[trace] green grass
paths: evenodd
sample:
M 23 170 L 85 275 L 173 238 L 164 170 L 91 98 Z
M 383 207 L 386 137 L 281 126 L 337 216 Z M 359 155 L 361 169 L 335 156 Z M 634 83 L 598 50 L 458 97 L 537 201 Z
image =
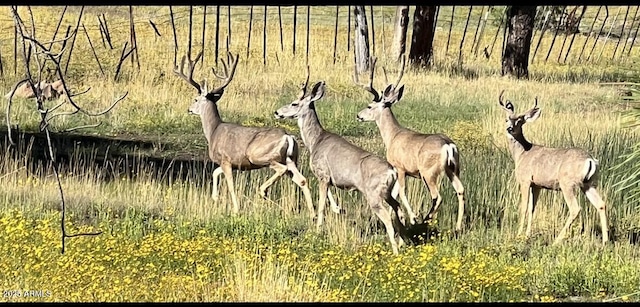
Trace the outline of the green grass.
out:
M 429 244 L 402 249 L 399 257 L 390 256 L 386 235 L 357 192 L 336 191 L 336 196 L 347 212 L 343 215 L 328 214 L 323 231 L 316 233 L 306 214 L 301 193 L 286 177 L 276 182 L 265 201 L 255 191 L 272 173 L 268 170 L 238 173 L 234 177 L 241 205 L 241 216 L 229 217 L 230 198 L 221 179 L 219 203 L 212 202 L 209 178 L 195 168 L 186 179 L 169 179 L 153 172 L 150 165 L 138 165 L 136 180 L 121 178 L 115 169 L 82 169 L 82 161 L 74 160 L 61 177 L 70 214 L 69 227 L 103 230 L 97 238 L 69 238 L 68 257 L 59 255 L 58 190 L 47 168 L 27 168 L 32 160 L 3 154 L 0 158 L 0 216 L 10 222 L 1 225 L 9 235 L 0 251 L 11 255 L 0 277 L 3 289 L 44 287 L 50 278 L 57 278 L 50 286 L 57 291 L 50 300 L 124 300 L 232 301 L 255 300 L 322 301 L 518 301 L 639 299 L 637 231 L 640 226 L 636 203 L 615 184 L 627 175 L 625 169 L 614 169 L 640 140 L 638 131 L 623 126 L 623 113 L 631 108 L 614 86 L 599 85 L 600 81 L 635 78 L 625 72 L 638 60 L 637 49 L 624 62 L 610 63 L 603 58 L 599 63 L 558 65 L 553 61 L 532 63 L 530 81 L 499 77 L 499 59 L 465 58 L 463 70 L 455 65 L 461 29 L 453 28 L 454 51 L 444 56 L 447 25 L 436 36 L 436 69 L 429 71 L 408 70 L 403 77 L 404 97 L 393 109 L 401 125 L 423 132 L 444 132 L 460 146 L 466 199 L 464 234 L 457 238 L 452 235 L 457 209 L 454 190 L 444 178 L 441 191 L 443 202 L 436 222 L 441 235 Z M 130 95 L 108 115 L 98 119 L 79 115 L 60 118 L 51 127 L 56 130 L 102 121 L 102 125 L 85 131 L 89 134 L 134 137 L 168 144 L 154 154 L 170 157 L 180 150 L 205 157 L 206 145 L 199 119 L 186 113 L 196 91 L 173 75 L 173 41 L 167 7 L 135 7 L 136 25 L 141 68 L 138 72 L 127 60 L 118 82 L 111 81 L 123 44 L 128 38 L 128 9 L 121 7 L 105 7 L 116 49 L 102 48 L 93 18 L 100 10 L 87 6 L 84 21 L 108 76 L 102 78 L 84 37 L 78 36 L 68 74 L 74 90 L 92 89 L 77 101 L 91 110 L 103 109 L 126 90 Z M 542 192 L 533 220 L 533 236 L 528 240 L 516 238 L 518 193 L 504 129 L 504 114 L 496 101 L 502 88 L 519 112 L 530 107 L 537 95 L 542 112 L 541 119 L 524 127 L 531 142 L 555 146 L 579 146 L 601 161 L 600 189 L 607 205 L 613 242 L 602 248 L 596 211 L 579 195 L 582 210 L 563 245 L 550 246 L 568 214 L 561 192 Z M 223 119 L 252 126 L 279 126 L 299 135 L 295 121 L 275 120 L 272 111 L 296 98 L 298 84 L 304 80 L 304 17 L 298 18 L 298 55 L 279 51 L 279 40 L 270 41 L 267 66 L 262 66 L 261 22 L 254 24 L 250 57 L 246 59 L 247 7 L 234 7 L 232 51 L 241 53 L 237 73 L 218 105 Z M 368 103 L 371 97 L 352 83 L 352 56 L 346 52 L 346 33 L 339 37 L 340 52 L 333 66 L 333 7 L 312 7 L 312 14 L 325 11 L 327 16 L 314 21 L 310 41 L 310 82 L 327 81 L 327 94 L 316 106 L 324 128 L 343 135 L 350 141 L 383 156 L 384 148 L 376 126 L 357 122 L 354 115 Z M 78 286 L 110 284 L 114 279 L 140 280 L 144 274 L 156 276 L 164 295 L 130 292 L 124 286 L 110 292 Z M 26 130 L 36 130 L 39 116 L 29 100 L 15 100 L 10 121 Z M 33 9 L 39 37 L 52 37 L 61 7 L 39 7 Z M 427 210 L 431 199 L 421 181 L 408 180 L 408 197 L 415 209 Z M 135 274 L 122 267 L 140 265 L 126 250 L 138 250 L 142 244 L 155 244 L 156 254 L 144 256 L 144 262 L 157 266 Z M 12 71 L 11 46 L 2 43 L 5 92 L 22 76 L 23 64 L 19 62 L 17 75 Z M 184 54 L 188 32 L 186 7 L 177 7 L 180 54 Z M 308 166 L 308 151 L 303 148 L 300 169 L 309 180 L 315 204 L 317 183 Z M 206 66 L 213 66 L 213 48 L 207 43 L 204 68 L 196 68 L 197 79 L 213 79 Z M 285 48 L 291 48 L 291 7 L 284 8 Z M 202 10 L 196 8 L 193 53 L 199 52 Z M 396 70 L 378 39 L 375 52 L 392 75 Z M 200 255 L 190 262 L 169 255 L 182 244 L 190 248 L 183 255 Z M 279 248 L 296 253 L 303 261 L 275 257 Z M 62 27 L 75 24 L 79 8 L 70 8 Z M 269 19 L 268 37 L 277 38 L 277 19 Z M 106 248 L 116 248 L 117 265 L 106 260 Z M 156 39 L 146 19 L 153 19 L 163 36 Z M 105 268 L 104 272 L 94 271 L 90 258 L 93 254 Z M 38 270 L 15 269 L 24 264 L 44 263 Z M 46 225 L 40 234 L 23 226 L 39 223 Z M 208 43 L 213 39 L 212 17 L 208 15 Z M 383 88 L 383 74 L 377 72 L 374 87 Z M 12 30 L 12 21 L 0 18 L 0 27 Z M 102 174 L 111 172 L 119 180 L 101 181 Z M 12 41 L 12 31 L 3 31 L 0 40 Z M 383 13 L 391 20 L 395 8 L 385 6 Z M 236 253 L 218 257 L 215 251 L 227 249 Z M 10 251 L 19 243 L 27 242 L 18 254 Z M 226 38 L 226 20 L 223 14 L 221 38 Z M 175 272 L 161 280 L 162 270 Z M 496 30 L 488 27 L 484 40 Z M 261 7 L 255 7 L 256 18 L 261 16 Z M 391 22 L 384 24 L 388 38 Z M 69 279 L 66 289 L 59 278 Z M 465 16 L 466 7 L 455 12 Z M 210 271 L 195 271 L 198 265 Z M 24 241 L 18 234 L 34 239 Z M 9 16 L 9 8 L 0 8 Z

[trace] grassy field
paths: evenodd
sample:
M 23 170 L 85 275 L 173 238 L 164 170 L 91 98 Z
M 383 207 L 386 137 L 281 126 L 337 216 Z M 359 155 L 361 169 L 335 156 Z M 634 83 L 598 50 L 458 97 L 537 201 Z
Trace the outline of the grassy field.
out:
M 457 208 L 454 190 L 445 178 L 441 192 L 443 200 L 436 225 L 440 233 L 425 244 L 402 248 L 398 256 L 392 255 L 386 235 L 357 192 L 338 191 L 335 196 L 347 211 L 344 215 L 328 214 L 323 231 L 317 232 L 308 218 L 301 193 L 289 180 L 278 180 L 264 200 L 254 191 L 272 174 L 268 169 L 234 175 L 241 206 L 240 216 L 230 216 L 230 199 L 223 180 L 219 202 L 213 203 L 210 184 L 195 170 L 188 178 L 167 181 L 142 165 L 135 179 L 101 180 L 107 169 L 82 167 L 81 161 L 72 161 L 61 177 L 70 216 L 67 223 L 70 233 L 101 230 L 102 235 L 67 239 L 67 252 L 60 255 L 59 196 L 55 179 L 47 167 L 30 168 L 30 156 L 17 158 L 4 151 L 0 157 L 0 281 L 4 301 L 519 301 L 640 301 L 639 207 L 636 201 L 614 185 L 627 175 L 624 169 L 614 169 L 640 140 L 638 131 L 624 127 L 624 113 L 632 107 L 622 99 L 619 89 L 599 82 L 637 78 L 633 67 L 640 58 L 634 51 L 625 61 L 607 62 L 615 44 L 608 44 L 599 63 L 563 65 L 535 61 L 530 67 L 531 80 L 516 80 L 499 76 L 499 57 L 465 60 L 463 68 L 457 67 L 457 55 L 443 53 L 446 31 L 439 31 L 435 42 L 437 66 L 433 71 L 406 70 L 404 98 L 393 109 L 400 123 L 417 131 L 446 133 L 460 146 L 462 164 L 461 178 L 467 192 L 463 235 L 453 236 Z M 76 100 L 91 111 L 103 109 L 127 90 L 130 95 L 104 118 L 76 116 L 58 118 L 50 127 L 55 130 L 102 121 L 100 127 L 83 130 L 84 134 L 143 138 L 172 144 L 177 150 L 155 152 L 168 158 L 186 152 L 205 159 L 207 146 L 199 119 L 186 113 L 196 92 L 172 73 L 174 50 L 168 7 L 135 7 L 140 70 L 125 62 L 119 81 L 112 81 L 122 46 L 129 36 L 127 7 L 87 7 L 84 12 L 87 30 L 106 73 L 102 76 L 84 35 L 78 36 L 67 74 L 75 90 L 92 89 Z M 550 246 L 569 213 L 560 192 L 543 191 L 535 213 L 531 239 L 516 238 L 518 193 L 504 129 L 504 114 L 497 102 L 502 89 L 520 112 L 531 107 L 537 95 L 542 117 L 524 128 L 527 138 L 534 143 L 586 149 L 601 162 L 599 189 L 607 204 L 612 242 L 603 247 L 596 211 L 581 194 L 578 199 L 583 209 L 562 246 Z M 299 136 L 295 122 L 275 120 L 273 111 L 296 98 L 298 84 L 304 81 L 305 53 L 280 52 L 278 40 L 269 45 L 268 64 L 264 67 L 259 43 L 246 55 L 247 24 L 240 17 L 234 21 L 230 51 L 241 54 L 237 72 L 218 105 L 224 120 L 257 126 L 280 126 Z M 352 55 L 343 50 L 333 65 L 333 24 L 330 16 L 313 23 L 309 54 L 310 82 L 327 81 L 327 94 L 316 106 L 324 127 L 383 157 L 383 144 L 374 123 L 357 123 L 355 115 L 371 98 L 352 83 Z M 3 92 L 23 77 L 24 64 L 19 60 L 17 74 L 13 74 L 13 25 L 9 8 L 2 7 L 0 50 L 4 65 Z M 15 100 L 10 121 L 29 131 L 37 130 L 39 117 L 31 101 Z M 37 37 L 51 38 L 62 7 L 34 7 Z M 409 179 L 407 196 L 415 209 L 427 210 L 430 202 L 427 189 L 418 180 Z M 115 49 L 102 48 L 94 16 L 104 10 L 109 20 Z M 207 68 L 214 65 L 212 30 L 208 30 L 204 66 L 196 69 L 197 79 L 215 79 Z M 185 53 L 188 30 L 184 7 L 176 7 L 180 55 Z M 202 10 L 194 10 L 193 55 L 200 51 Z M 309 180 L 315 203 L 317 183 L 308 166 L 308 152 L 302 149 L 301 170 Z M 397 70 L 382 49 L 377 49 L 378 62 L 394 74 Z M 78 7 L 68 9 L 62 29 L 77 22 Z M 268 37 L 278 37 L 277 22 L 270 19 Z M 261 43 L 262 26 L 254 26 L 251 39 Z M 162 36 L 156 37 L 146 19 L 154 19 Z M 25 298 L 23 290 L 43 291 L 40 296 Z M 336 7 L 312 7 L 312 12 L 332 12 Z M 244 17 L 248 8 L 234 7 L 232 12 Z M 374 86 L 384 88 L 382 73 L 378 73 Z M 304 51 L 304 31 L 298 30 L 300 49 Z M 221 38 L 226 38 L 226 19 L 221 20 Z M 462 30 L 455 28 L 452 40 L 459 42 Z M 377 48 L 381 48 L 383 33 L 377 32 Z M 292 23 L 287 19 L 284 33 L 291 33 Z M 393 7 L 383 9 L 385 16 L 393 16 Z M 290 48 L 292 36 L 286 35 L 283 43 Z M 23 20 L 28 20 L 26 8 L 19 9 Z M 338 44 L 346 46 L 344 34 Z

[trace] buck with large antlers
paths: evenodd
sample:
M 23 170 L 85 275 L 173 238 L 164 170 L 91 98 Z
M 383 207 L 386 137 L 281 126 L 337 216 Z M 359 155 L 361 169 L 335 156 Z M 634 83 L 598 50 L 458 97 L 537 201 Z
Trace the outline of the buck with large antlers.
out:
M 515 177 L 520 187 L 521 201 L 519 212 L 520 218 L 518 235 L 521 235 L 524 228 L 524 221 L 527 217 L 526 237 L 530 237 L 533 212 L 541 189 L 556 190 L 561 190 L 569 208 L 569 216 L 564 226 L 552 244 L 556 245 L 563 240 L 570 226 L 581 210 L 574 191 L 579 188 L 583 191 L 586 197 L 597 210 L 600 218 L 603 245 L 608 241 L 608 228 L 604 202 L 596 189 L 596 182 L 598 175 L 598 161 L 581 148 L 554 148 L 533 144 L 526 140 L 523 134 L 522 128 L 524 124 L 535 121 L 540 115 L 541 111 L 537 104 L 537 96 L 533 108 L 519 115 L 514 114 L 514 104 L 510 101 L 503 102 L 504 89 L 499 95 L 499 103 L 506 112 L 506 130 L 509 141 L 509 148 L 515 163 Z
M 219 75 L 212 69 L 215 76 L 224 81 L 221 85 L 208 92 L 205 80 L 200 84 L 193 80 L 193 73 L 195 65 L 202 56 L 202 51 L 194 61 L 188 58 L 187 75 L 183 72 L 186 56 L 183 57 L 180 67 L 175 67 L 174 72 L 198 90 L 198 94 L 193 103 L 188 109 L 190 113 L 200 116 L 205 136 L 207 140 L 209 157 L 214 163 L 220 165 L 213 170 L 213 197 L 216 201 L 218 197 L 218 176 L 224 173 L 233 204 L 233 213 L 239 213 L 239 206 L 233 182 L 232 170 L 252 170 L 268 167 L 274 170 L 275 174 L 259 187 L 261 195 L 266 198 L 267 189 L 280 177 L 286 173 L 292 175 L 292 179 L 302 190 L 311 218 L 316 218 L 310 192 L 306 179 L 297 168 L 299 153 L 299 147 L 293 136 L 286 133 L 284 129 L 267 127 L 248 127 L 233 123 L 224 122 L 218 113 L 217 102 L 222 96 L 226 87 L 233 78 L 239 58 L 229 53 L 227 63 L 223 60 L 224 75 Z
M 395 167 L 398 173 L 398 184 L 400 198 L 408 212 L 411 223 L 416 223 L 416 217 L 407 198 L 405 178 L 406 175 L 417 178 L 421 178 L 428 188 L 432 199 L 432 206 L 426 218 L 431 219 L 435 217 L 442 200 L 439 190 L 440 181 L 444 173 L 448 177 L 457 193 L 458 203 L 458 214 L 456 224 L 456 230 L 461 232 L 464 207 L 464 186 L 459 178 L 460 166 L 459 154 L 455 144 L 450 138 L 443 134 L 424 134 L 406 128 L 400 125 L 392 112 L 391 107 L 402 98 L 404 86 L 397 88 L 403 74 L 405 61 L 403 57 L 402 66 L 396 84 L 388 84 L 382 95 L 372 87 L 375 64 L 375 58 L 372 62 L 368 85 L 363 85 L 358 82 L 357 72 L 354 72 L 354 82 L 373 95 L 373 101 L 364 109 L 357 114 L 357 121 L 375 121 L 380 131 L 386 150 L 386 157 L 389 163 Z
M 391 195 L 392 188 L 396 180 L 397 174 L 393 167 L 382 158 L 350 143 L 338 135 L 325 130 L 322 126 L 315 110 L 315 102 L 324 96 L 325 88 L 325 82 L 321 81 L 315 84 L 307 96 L 306 92 L 309 75 L 307 66 L 307 79 L 297 99 L 275 111 L 276 118 L 296 118 L 303 141 L 310 153 L 310 166 L 319 182 L 319 191 L 317 227 L 320 228 L 323 222 L 327 193 L 330 185 L 341 189 L 352 190 L 356 189 L 364 195 L 370 208 L 378 216 L 385 226 L 394 253 L 398 254 L 398 245 L 395 238 L 397 227 L 401 242 L 405 232 L 404 226 L 400 220 L 404 218 L 397 202 Z M 384 208 L 385 201 L 391 206 L 396 213 L 392 218 L 390 211 Z

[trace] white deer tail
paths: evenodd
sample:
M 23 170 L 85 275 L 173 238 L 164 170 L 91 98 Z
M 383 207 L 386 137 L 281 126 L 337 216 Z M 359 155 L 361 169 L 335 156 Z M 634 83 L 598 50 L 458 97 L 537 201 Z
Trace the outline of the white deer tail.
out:
M 456 145 L 452 143 L 447 144 L 443 145 L 441 155 L 442 153 L 442 164 L 443 162 L 445 168 L 447 167 L 452 169 L 454 171 L 457 167 L 457 162 L 456 158 L 458 150 Z
M 585 163 L 584 170 L 585 176 L 583 180 L 585 182 L 591 180 L 597 170 L 598 161 L 596 159 L 590 158 L 588 159 L 587 159 Z
M 292 156 L 294 152 L 294 148 L 296 143 L 294 138 L 290 135 L 285 135 L 284 137 L 287 143 L 287 151 L 286 153 L 287 157 L 291 157 Z

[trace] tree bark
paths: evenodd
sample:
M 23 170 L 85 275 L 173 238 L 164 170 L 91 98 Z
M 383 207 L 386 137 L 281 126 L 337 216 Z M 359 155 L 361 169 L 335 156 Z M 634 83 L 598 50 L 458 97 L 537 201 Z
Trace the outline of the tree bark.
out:
M 392 51 L 393 49 L 393 57 L 398 61 L 400 61 L 406 50 L 406 40 L 409 18 L 408 14 L 409 10 L 409 6 L 398 6 L 396 11 L 396 15 L 394 31 L 393 44 Z
M 436 6 L 416 6 L 413 23 L 413 29 L 409 59 L 413 66 L 427 67 L 431 64 L 433 53 L 433 41 L 435 33 L 435 18 Z
M 369 70 L 369 41 L 368 28 L 366 18 L 365 10 L 364 6 L 354 6 L 355 23 L 354 40 L 354 51 L 355 55 L 356 69 L 358 73 L 362 73 Z
M 528 60 L 533 32 L 534 22 L 536 11 L 536 6 L 512 6 L 507 9 L 507 38 L 504 53 L 502 60 L 502 76 L 509 74 L 519 79 L 522 78 L 528 78 Z

